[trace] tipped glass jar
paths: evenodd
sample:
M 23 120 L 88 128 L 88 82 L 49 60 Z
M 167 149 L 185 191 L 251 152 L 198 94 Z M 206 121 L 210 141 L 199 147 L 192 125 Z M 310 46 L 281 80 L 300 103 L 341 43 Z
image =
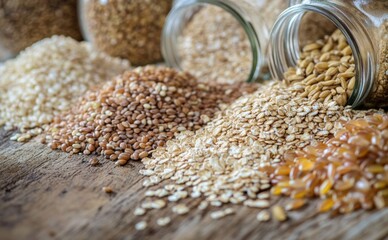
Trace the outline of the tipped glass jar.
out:
M 103 51 L 112 56 L 128 59 L 133 65 L 144 65 L 161 61 L 162 59 L 160 47 L 160 39 L 165 19 L 172 6 L 173 0 L 80 0 L 79 4 L 81 24 L 82 31 L 85 39 L 91 42 L 96 49 Z
M 266 50 L 269 38 L 270 29 L 281 11 L 287 8 L 289 1 L 279 0 L 177 0 L 166 20 L 162 38 L 162 53 L 167 64 L 178 69 L 187 71 L 199 78 L 200 81 L 214 81 L 218 83 L 227 83 L 247 81 L 253 81 L 260 77 L 264 78 L 269 77 L 267 63 Z
M 388 1 L 384 0 L 351 0 L 347 1 L 333 0 L 324 1 L 314 0 L 293 0 L 290 7 L 281 14 L 274 25 L 271 35 L 269 50 L 270 68 L 273 77 L 277 79 L 284 79 L 284 74 L 288 68 L 295 66 L 300 57 L 301 45 L 301 37 L 300 30 L 306 22 L 302 20 L 306 14 L 313 13 L 325 18 L 333 23 L 335 27 L 339 29 L 345 37 L 351 49 L 356 73 L 354 87 L 352 85 L 352 91 L 347 100 L 347 104 L 355 108 L 360 106 L 367 107 L 388 107 Z M 318 31 L 320 26 L 315 26 Z M 314 34 L 313 30 L 310 34 Z
M 54 35 L 62 35 L 69 36 L 77 40 L 82 39 L 78 24 L 77 11 L 77 0 L 4 0 L 0 2 L 0 61 L 17 55 L 19 51 L 44 38 Z

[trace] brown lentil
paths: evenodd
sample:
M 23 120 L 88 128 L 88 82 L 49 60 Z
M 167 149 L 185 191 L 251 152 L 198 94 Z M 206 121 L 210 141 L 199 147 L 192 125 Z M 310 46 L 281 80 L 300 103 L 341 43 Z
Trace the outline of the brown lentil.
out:
M 92 166 L 96 166 L 99 165 L 99 161 L 98 161 L 97 157 L 94 157 L 89 160 L 89 164 Z
M 0 8 L 0 46 L 5 50 L 9 51 L 11 55 L 15 55 L 20 51 L 40 40 L 55 35 L 62 35 L 71 37 L 78 40 L 82 39 L 77 18 L 77 0 L 30 0 L 26 1 L 22 0 L 2 0 Z
M 155 148 L 165 146 L 165 142 L 173 137 L 177 133 L 189 130 L 195 131 L 208 122 L 220 108 L 220 104 L 229 103 L 246 92 L 252 92 L 258 86 L 249 84 L 221 85 L 215 86 L 199 83 L 190 75 L 186 73 L 181 73 L 171 69 L 148 66 L 143 68 L 137 68 L 121 75 L 106 83 L 100 90 L 88 92 L 78 105 L 69 112 L 57 117 L 51 125 L 47 137 L 47 141 L 52 148 L 74 153 L 100 154 L 113 161 L 118 165 L 124 165 L 129 159 L 139 160 L 147 157 Z
M 105 186 L 107 187 L 103 187 L 102 189 L 104 192 L 110 194 L 108 193 L 113 193 L 113 189 L 111 187 Z
M 129 62 L 118 59 L 112 58 L 103 53 L 95 52 L 88 43 L 81 43 L 67 37 L 59 36 L 55 36 L 40 41 L 21 52 L 17 58 L 7 61 L 4 65 L 0 67 L 0 125 L 4 125 L 8 128 L 12 128 L 17 127 L 23 133 L 14 136 L 13 140 L 22 141 L 26 141 L 32 137 L 41 133 L 43 128 L 53 120 L 54 115 L 59 114 L 67 110 L 75 103 L 76 99 L 88 89 L 124 71 L 130 67 Z M 58 145 L 57 147 L 66 149 L 67 146 Z
M 388 197 L 385 193 L 388 189 L 388 163 L 386 159 L 388 152 L 388 114 L 374 114 L 360 119 L 348 121 L 343 128 L 336 131 L 334 137 L 324 142 L 319 142 L 300 150 L 286 154 L 283 162 L 275 170 L 271 176 L 273 185 L 279 189 L 279 193 L 295 198 L 302 193 L 304 197 L 320 197 L 324 199 L 318 206 L 318 212 L 325 212 L 331 210 L 333 214 L 351 212 L 359 208 L 367 209 L 387 207 Z M 285 168 L 290 169 L 290 173 L 283 171 Z M 295 170 L 299 172 L 295 175 L 291 174 Z M 307 164 L 312 166 L 306 168 Z
M 96 48 L 105 52 L 110 55 L 127 59 L 134 65 L 143 65 L 156 62 L 162 60 L 161 54 L 160 43 L 161 34 L 165 19 L 172 5 L 172 0 L 111 0 L 107 1 L 93 0 L 82 1 L 83 9 L 83 29 L 86 34 L 84 37 L 91 41 Z

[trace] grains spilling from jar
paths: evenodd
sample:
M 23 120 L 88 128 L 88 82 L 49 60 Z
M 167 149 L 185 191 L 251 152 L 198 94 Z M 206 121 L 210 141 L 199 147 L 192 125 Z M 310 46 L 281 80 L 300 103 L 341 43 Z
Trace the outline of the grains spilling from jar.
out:
M 205 81 L 223 83 L 241 82 L 248 80 L 252 65 L 252 52 L 248 38 L 245 31 L 238 21 L 229 13 L 219 7 L 207 5 L 194 14 L 183 30 L 182 34 L 178 39 L 178 51 L 180 56 L 182 69 L 189 72 L 201 80 Z
M 147 197 L 160 198 L 166 198 L 171 202 L 178 202 L 187 198 L 199 198 L 199 204 L 205 203 L 215 207 L 219 207 L 227 203 L 238 204 L 257 209 L 270 208 L 270 204 L 268 190 L 272 187 L 268 169 L 279 164 L 282 160 L 283 155 L 289 150 L 294 150 L 307 146 L 312 142 L 329 140 L 330 136 L 343 127 L 342 122 L 357 118 L 364 117 L 368 112 L 352 110 L 348 107 L 344 108 L 333 101 L 326 104 L 306 98 L 302 98 L 293 90 L 284 86 L 280 83 L 274 83 L 262 87 L 253 94 L 242 97 L 225 109 L 203 128 L 194 133 L 189 131 L 182 133 L 172 140 L 167 142 L 166 148 L 158 148 L 153 153 L 153 158 L 147 158 L 142 160 L 146 168 L 139 172 L 148 177 L 142 184 L 146 187 L 154 186 L 167 179 L 169 183 L 156 189 L 147 191 Z M 275 207 L 272 212 L 276 220 L 283 221 L 287 218 L 283 208 Z M 291 208 L 303 207 L 301 203 L 292 204 Z M 306 164 L 307 169 L 312 167 Z
M 289 196 L 297 201 L 307 198 L 316 197 L 323 199 L 316 210 L 322 213 L 331 210 L 332 214 L 347 213 L 359 209 L 384 208 L 388 203 L 388 163 L 387 159 L 388 153 L 388 114 L 374 114 L 360 119 L 348 121 L 343 128 L 336 131 L 334 137 L 324 142 L 320 142 L 297 151 L 288 153 L 284 156 L 284 162 L 277 167 L 271 175 L 271 182 L 275 185 L 272 193 Z M 304 204 L 295 202 L 291 208 Z
M 51 122 L 54 116 L 66 110 L 73 106 L 77 98 L 90 88 L 124 71 L 130 67 L 128 62 L 109 57 L 105 54 L 96 52 L 86 43 L 81 43 L 67 37 L 57 36 L 39 41 L 19 54 L 17 58 L 7 61 L 4 65 L 0 67 L 0 125 L 5 125 L 9 128 L 18 127 L 22 133 L 12 137 L 13 140 L 24 141 L 38 134 L 42 131 L 41 127 Z
M 4 48 L 5 51 L 9 51 L 10 55 L 13 55 L 24 49 L 34 43 L 42 39 L 56 35 L 62 35 L 71 37 L 78 40 L 82 39 L 77 18 L 77 0 L 2 0 L 0 8 L 0 48 Z
M 150 63 L 154 63 L 162 60 L 160 45 L 160 40 L 165 19 L 172 5 L 172 0 L 150 0 L 146 1 L 142 0 L 113 0 L 107 1 L 95 0 L 81 1 L 85 12 L 82 17 L 83 23 L 83 30 L 87 39 L 91 41 L 96 48 L 114 56 L 128 59 L 133 65 L 144 65 Z
M 100 154 L 113 161 L 118 165 L 124 165 L 129 160 L 139 160 L 149 156 L 155 148 L 164 146 L 166 141 L 172 138 L 174 134 L 188 130 L 192 131 L 196 130 L 209 121 L 220 108 L 220 104 L 229 103 L 241 95 L 255 90 L 258 86 L 250 84 L 221 85 L 213 86 L 199 83 L 195 78 L 186 73 L 181 73 L 171 69 L 148 66 L 127 72 L 106 83 L 100 90 L 88 92 L 78 105 L 69 112 L 57 117 L 54 121 L 46 138 L 52 149 L 58 149 L 70 153 L 82 153 L 88 155 L 94 153 Z
M 301 97 L 307 97 L 311 99 L 326 103 L 333 100 L 342 106 L 346 105 L 347 101 L 350 97 L 355 86 L 355 64 L 351 49 L 347 42 L 345 37 L 340 30 L 336 30 L 333 34 L 315 42 L 304 46 L 301 53 L 296 67 L 289 68 L 284 74 L 286 83 L 292 84 L 295 89 L 299 89 Z

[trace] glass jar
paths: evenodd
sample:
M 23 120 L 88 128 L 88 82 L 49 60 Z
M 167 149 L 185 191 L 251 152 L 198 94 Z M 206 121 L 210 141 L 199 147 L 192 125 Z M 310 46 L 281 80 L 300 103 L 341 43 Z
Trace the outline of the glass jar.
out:
M 54 35 L 63 35 L 68 36 L 81 41 L 81 34 L 79 28 L 77 14 L 77 0 L 4 0 L 0 2 L 0 61 L 14 56 L 20 51 L 34 43 L 44 38 Z
M 189 72 L 203 81 L 215 81 L 221 83 L 229 83 L 241 81 L 255 81 L 258 77 L 265 78 L 270 76 L 267 66 L 267 47 L 270 30 L 278 15 L 288 7 L 288 1 L 280 0 L 177 0 L 168 16 L 163 30 L 162 43 L 162 53 L 167 64 L 172 67 Z
M 165 19 L 172 6 L 172 0 L 80 0 L 79 3 L 81 26 L 84 38 L 92 43 L 95 48 L 105 52 L 110 55 L 127 59 L 134 65 L 144 65 L 157 62 L 162 60 L 160 45 L 161 34 Z
M 290 7 L 281 14 L 274 25 L 271 35 L 269 50 L 270 68 L 272 76 L 276 79 L 284 79 L 283 73 L 290 67 L 295 66 L 297 62 L 301 48 L 299 31 L 305 23 L 301 20 L 306 13 L 313 13 L 318 14 L 331 21 L 344 35 L 352 51 L 356 68 L 356 81 L 352 92 L 346 103 L 354 108 L 359 106 L 370 107 L 388 107 L 388 1 L 384 0 L 330 0 L 326 1 L 312 0 L 293 0 Z

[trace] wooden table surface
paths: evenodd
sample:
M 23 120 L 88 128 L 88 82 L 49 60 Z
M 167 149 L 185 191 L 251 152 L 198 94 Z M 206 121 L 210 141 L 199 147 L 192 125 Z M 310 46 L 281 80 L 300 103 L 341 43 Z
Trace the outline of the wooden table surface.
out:
M 161 210 L 153 210 L 143 217 L 135 216 L 133 212 L 143 198 L 145 190 L 142 186 L 143 177 L 137 171 L 142 168 L 141 162 L 132 162 L 123 167 L 117 167 L 111 162 L 103 160 L 101 166 L 93 167 L 88 164 L 89 157 L 67 154 L 51 150 L 46 146 L 34 141 L 25 144 L 9 141 L 12 132 L 0 130 L 0 185 L 1 189 L 0 216 L 0 240 L 15 239 L 160 239 L 300 239 L 363 239 L 367 240 L 380 239 L 388 239 L 388 209 L 367 212 L 359 211 L 348 215 L 331 218 L 326 214 L 316 214 L 315 205 L 311 204 L 301 211 L 291 213 L 288 222 L 280 223 L 273 220 L 263 223 L 256 220 L 258 210 L 240 206 L 232 206 L 237 213 L 218 220 L 212 220 L 207 212 L 196 210 L 184 216 L 174 215 L 168 207 Z M 161 227 L 155 224 L 157 217 L 172 216 L 172 221 L 167 227 Z M 142 219 L 147 220 L 149 228 L 142 231 L 136 231 L 134 225 Z M 104 186 L 111 186 L 115 192 L 109 196 L 100 189 Z M 195 201 L 189 200 L 188 205 L 196 205 Z

